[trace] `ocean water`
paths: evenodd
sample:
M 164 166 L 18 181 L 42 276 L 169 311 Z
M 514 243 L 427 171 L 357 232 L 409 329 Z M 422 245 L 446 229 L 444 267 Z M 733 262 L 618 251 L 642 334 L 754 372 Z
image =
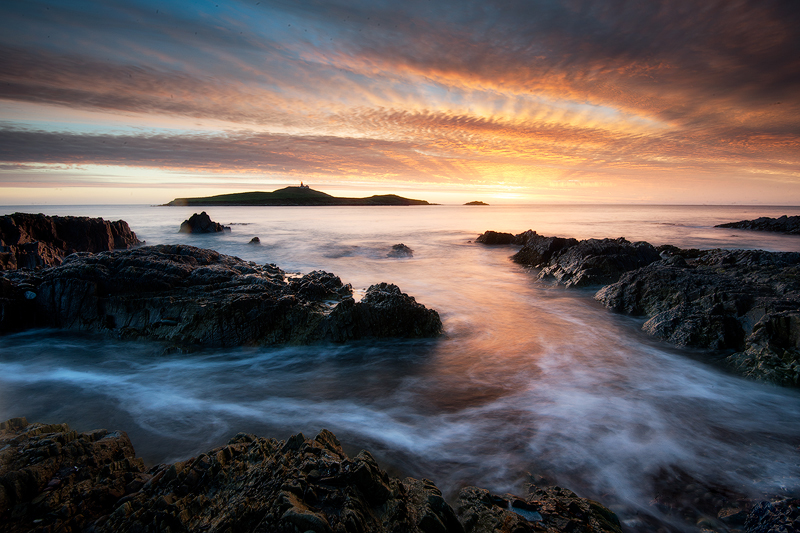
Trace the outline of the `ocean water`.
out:
M 796 494 L 800 491 L 800 393 L 748 381 L 708 364 L 708 355 L 659 343 L 640 332 L 641 320 L 611 313 L 592 300 L 592 290 L 569 290 L 537 281 L 534 274 L 508 260 L 515 247 L 486 247 L 472 242 L 484 230 L 518 232 L 532 228 L 541 234 L 580 238 L 618 237 L 686 247 L 757 248 L 800 252 L 800 237 L 714 228 L 714 224 L 758 217 L 800 214 L 800 207 L 636 206 L 208 207 L 212 219 L 233 227 L 230 233 L 215 235 L 178 234 L 179 224 L 198 209 L 179 207 L 127 206 L 8 207 L 1 210 L 125 219 L 146 244 L 186 243 L 262 263 L 276 263 L 288 272 L 332 271 L 358 292 L 379 281 L 391 282 L 441 314 L 446 334 L 440 339 L 417 341 L 363 341 L 343 345 L 209 350 L 190 355 L 166 355 L 157 343 L 126 342 L 55 331 L 34 331 L 0 338 L 0 420 L 23 415 L 32 421 L 67 422 L 81 432 L 99 427 L 127 430 L 137 451 L 149 464 L 184 459 L 223 443 L 240 431 L 283 439 L 299 431 L 311 437 L 323 428 L 331 429 L 352 452 L 367 447 L 391 473 L 431 478 L 451 499 L 465 484 L 523 494 L 525 482 L 536 480 L 559 484 L 613 507 L 629 531 L 691 530 L 704 511 L 703 502 L 673 494 L 697 490 L 700 500 Z M 386 258 L 392 245 L 402 242 L 415 251 L 409 259 Z M 676 503 L 677 512 L 653 504 L 655 500 Z M 248 244 L 257 235 L 261 245 Z

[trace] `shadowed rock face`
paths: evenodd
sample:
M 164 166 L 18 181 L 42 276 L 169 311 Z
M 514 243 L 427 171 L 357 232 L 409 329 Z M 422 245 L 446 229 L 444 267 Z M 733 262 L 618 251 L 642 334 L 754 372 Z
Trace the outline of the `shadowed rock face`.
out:
M 382 284 L 370 286 L 361 302 L 354 302 L 351 287 L 332 274 L 318 270 L 291 281 L 276 265 L 259 265 L 209 250 L 180 245 L 161 245 L 125 251 L 75 254 L 68 257 L 61 266 L 37 272 L 9 273 L 0 288 L 8 298 L 0 301 L 0 332 L 28 327 L 43 326 L 113 334 L 121 338 L 162 340 L 181 347 L 202 346 L 233 346 L 251 344 L 307 343 L 322 341 L 340 342 L 367 337 L 434 337 L 441 333 L 442 326 L 437 312 L 424 307 L 394 285 Z
M 239 433 L 227 444 L 180 463 L 158 465 L 146 471 L 124 432 L 100 430 L 79 434 L 65 425 L 29 424 L 21 417 L 0 424 L 0 530 L 10 533 L 25 532 L 37 528 L 44 531 L 147 532 L 174 531 L 323 532 L 494 533 L 538 531 L 553 533 L 557 531 L 620 532 L 619 522 L 611 510 L 559 487 L 532 489 L 527 500 L 511 495 L 497 496 L 470 486 L 461 491 L 455 512 L 432 481 L 390 477 L 366 450 L 348 458 L 335 435 L 324 429 L 312 440 L 298 433 L 285 441 Z
M 228 231 L 232 231 L 230 227 L 224 226 L 217 222 L 211 220 L 209 215 L 204 211 L 199 214 L 195 213 L 187 220 L 182 223 L 179 230 L 182 233 L 218 233 Z
M 107 221 L 101 218 L 48 216 L 41 214 L 14 213 L 0 218 L 0 270 L 31 269 L 59 265 L 65 256 L 75 252 L 90 252 L 94 253 L 116 249 L 127 249 L 142 244 L 124 221 Z

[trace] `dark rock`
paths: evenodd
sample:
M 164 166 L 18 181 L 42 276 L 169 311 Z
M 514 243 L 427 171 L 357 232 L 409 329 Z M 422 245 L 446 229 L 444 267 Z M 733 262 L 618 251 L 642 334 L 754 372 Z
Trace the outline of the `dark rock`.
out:
M 143 460 L 137 458 L 125 432 L 100 430 L 79 434 L 64 424 L 29 424 L 23 417 L 0 423 L 0 531 L 11 533 L 39 530 L 82 531 L 99 518 L 111 514 L 120 500 L 128 497 L 153 477 L 145 471 Z
M 495 495 L 484 489 L 469 487 L 462 489 L 456 502 L 456 513 L 466 533 L 510 533 L 583 531 L 597 533 L 622 533 L 621 525 L 615 514 L 595 501 L 579 497 L 571 491 L 558 487 L 539 488 L 531 485 L 527 499 L 509 494 Z
M 715 226 L 716 227 L 754 230 L 761 231 L 766 231 L 797 235 L 800 234 L 800 216 L 788 216 L 784 215 L 778 218 L 762 217 L 752 220 L 746 220 L 722 224 Z
M 651 244 L 644 242 L 631 243 L 623 238 L 613 239 L 589 239 L 581 241 L 572 238 L 550 237 L 540 236 L 535 231 L 529 230 L 516 235 L 488 231 L 479 236 L 475 241 L 485 244 L 514 244 L 523 246 L 511 259 L 516 262 L 532 268 L 540 269 L 539 279 L 551 279 L 568 287 L 576 287 L 607 284 L 616 281 L 625 272 L 636 269 L 662 258 Z
M 482 201 L 471 201 L 464 204 L 466 206 L 488 206 L 489 204 Z
M 572 247 L 578 244 L 577 240 L 572 238 L 550 237 L 539 236 L 534 231 L 527 239 L 522 249 L 512 256 L 512 260 L 520 264 L 540 269 L 549 266 L 552 258 L 564 249 Z
M 476 238 L 476 242 L 488 245 L 499 245 L 518 244 L 515 240 L 515 235 L 508 233 L 491 231 L 487 231 Z
M 601 285 L 617 281 L 623 273 L 637 269 L 660 259 L 659 254 L 653 246 L 645 242 L 631 243 L 623 238 L 616 239 L 588 239 L 560 250 L 551 257 L 546 267 L 542 268 L 539 274 L 539 279 L 553 279 L 568 287 L 574 287 Z
M 349 532 L 470 533 L 544 531 L 619 532 L 619 522 L 611 511 L 593 501 L 579 498 L 569 491 L 555 487 L 533 490 L 526 500 L 509 495 L 499 497 L 472 486 L 461 491 L 456 511 L 445 501 L 440 490 L 430 480 L 390 477 L 366 450 L 350 459 L 333 433 L 323 429 L 313 440 L 298 433 L 285 441 L 239 433 L 225 445 L 179 463 L 157 465 L 145 472 L 124 432 L 93 431 L 79 434 L 65 425 L 28 424 L 25 419 L 13 419 L 0 424 L 0 530 L 11 533 L 33 531 L 154 532 L 158 531 Z
M 516 235 L 487 232 L 479 237 L 478 242 L 516 244 L 523 246 L 513 257 L 514 261 L 539 270 L 538 279 L 552 279 L 567 286 L 604 285 L 594 297 L 614 311 L 647 318 L 642 330 L 656 337 L 681 346 L 703 348 L 725 357 L 725 365 L 743 376 L 789 386 L 800 386 L 800 253 L 784 253 L 748 250 L 712 250 L 682 249 L 669 245 L 655 247 L 645 242 L 631 243 L 624 239 L 589 239 L 581 241 L 556 237 L 545 237 L 530 230 Z
M 116 249 L 126 249 L 142 244 L 124 221 L 108 222 L 101 218 L 48 216 L 41 214 L 16 213 L 0 217 L 0 270 L 31 269 L 59 265 L 65 256 L 77 252 L 90 252 L 94 253 Z
M 413 257 L 413 250 L 409 247 L 402 243 L 392 245 L 392 250 L 387 253 L 387 257 L 397 258 L 408 257 Z
M 249 244 L 260 244 L 260 240 L 259 237 L 253 237 L 249 242 Z
M 745 531 L 748 533 L 795 533 L 800 531 L 800 499 L 787 499 L 774 502 L 763 501 L 754 506 L 747 516 L 745 523 Z
M 800 253 L 783 253 L 747 250 L 709 250 L 687 262 L 680 254 L 625 274 L 618 282 L 600 289 L 595 298 L 611 309 L 628 314 L 648 317 L 642 328 L 650 334 L 678 345 L 703 348 L 727 354 L 727 364 L 739 373 L 755 379 L 793 386 L 800 386 Z
M 204 211 L 199 214 L 195 213 L 187 220 L 182 223 L 179 231 L 182 233 L 211 233 L 230 232 L 231 228 L 212 221 L 207 213 Z
M 441 333 L 442 326 L 437 312 L 424 307 L 392 285 L 382 284 L 370 287 L 360 303 L 353 300 L 351 287 L 332 274 L 318 270 L 289 281 L 276 265 L 259 265 L 212 251 L 183 245 L 160 245 L 132 250 L 68 256 L 61 266 L 36 272 L 9 272 L 0 288 L 0 331 L 12 331 L 24 327 L 43 326 L 111 334 L 121 338 L 167 341 L 178 346 L 233 346 L 251 344 L 307 343 L 329 340 L 338 342 L 366 337 L 432 337 Z M 16 309 L 28 309 L 29 315 L 21 319 Z

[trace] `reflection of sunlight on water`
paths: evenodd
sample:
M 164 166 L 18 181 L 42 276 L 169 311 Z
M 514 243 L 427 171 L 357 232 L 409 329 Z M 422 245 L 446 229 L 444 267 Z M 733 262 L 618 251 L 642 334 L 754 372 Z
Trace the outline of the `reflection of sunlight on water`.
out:
M 81 430 L 103 427 L 126 429 L 140 455 L 152 462 L 186 457 L 222 443 L 239 430 L 283 438 L 299 431 L 312 435 L 325 426 L 351 445 L 370 448 L 381 461 L 411 475 L 430 477 L 449 493 L 468 482 L 499 491 L 520 491 L 529 471 L 599 499 L 648 509 L 657 488 L 653 481 L 665 471 L 683 470 L 702 482 L 727 484 L 742 493 L 800 486 L 797 459 L 800 428 L 786 421 L 800 420 L 800 395 L 795 391 L 766 387 L 727 375 L 642 336 L 636 320 L 612 315 L 590 299 L 591 293 L 544 285 L 508 260 L 512 247 L 489 248 L 468 243 L 475 236 L 461 231 L 422 231 L 419 227 L 436 221 L 446 228 L 462 221 L 403 219 L 412 211 L 394 210 L 386 221 L 362 223 L 354 235 L 343 230 L 359 218 L 351 213 L 343 220 L 309 221 L 298 217 L 268 229 L 264 218 L 245 228 L 261 235 L 264 247 L 248 247 L 229 236 L 193 242 L 246 258 L 304 272 L 319 268 L 332 271 L 359 291 L 376 282 L 389 281 L 441 313 L 447 335 L 436 340 L 213 351 L 188 356 L 160 355 L 160 347 L 145 343 L 125 343 L 53 332 L 36 332 L 5 337 L 0 345 L 0 418 L 19 416 L 50 422 L 66 421 Z M 384 257 L 389 248 L 400 241 L 414 249 L 413 257 L 397 261 Z M 245 211 L 229 211 L 229 220 L 243 220 Z M 492 220 L 480 219 L 481 230 L 492 227 Z M 517 231 L 533 226 L 512 221 Z M 167 209 L 160 216 L 182 217 Z

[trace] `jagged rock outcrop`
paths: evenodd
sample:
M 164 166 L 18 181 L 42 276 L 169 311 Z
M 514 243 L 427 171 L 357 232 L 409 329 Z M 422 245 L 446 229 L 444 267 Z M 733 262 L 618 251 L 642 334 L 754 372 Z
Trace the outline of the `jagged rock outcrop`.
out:
M 788 216 L 784 215 L 778 218 L 764 217 L 760 217 L 756 219 L 720 224 L 714 227 L 754 230 L 775 232 L 796 235 L 800 234 L 800 216 Z
M 725 357 L 725 365 L 739 374 L 758 380 L 789 386 L 800 386 L 800 253 L 785 253 L 750 250 L 713 250 L 681 249 L 667 244 L 656 248 L 645 242 L 631 243 L 624 239 L 589 239 L 581 241 L 556 237 L 545 237 L 530 230 L 516 235 L 487 232 L 476 240 L 485 243 L 523 245 L 513 257 L 514 261 L 539 270 L 538 279 L 553 279 L 567 286 L 604 285 L 594 297 L 612 310 L 630 315 L 647 317 L 642 330 L 656 337 L 680 346 L 695 347 L 710 350 Z
M 152 532 L 170 531 L 333 532 L 479 533 L 541 531 L 620 532 L 617 516 L 600 504 L 576 496 L 571 492 L 557 487 L 534 489 L 526 500 L 509 495 L 500 497 L 472 486 L 462 490 L 456 511 L 445 501 L 440 490 L 429 480 L 389 477 L 366 450 L 350 459 L 333 433 L 323 429 L 313 440 L 297 434 L 284 441 L 240 433 L 223 446 L 181 462 L 157 465 L 146 471 L 124 432 L 100 430 L 79 434 L 65 425 L 29 424 L 20 417 L 0 424 L 0 532 L 9 533 L 36 531 Z
M 394 258 L 398 258 L 413 257 L 413 250 L 409 247 L 403 243 L 399 243 L 392 246 L 392 250 L 387 253 L 387 257 Z
M 195 213 L 187 220 L 182 223 L 179 230 L 180 233 L 213 233 L 230 232 L 231 228 L 211 220 L 210 216 L 204 211 L 199 214 Z
M 7 533 L 19 533 L 31 531 L 82 531 L 98 518 L 109 514 L 124 496 L 140 490 L 153 476 L 146 473 L 143 461 L 136 458 L 134 450 L 126 434 L 120 431 L 97 430 L 80 434 L 64 424 L 29 424 L 23 417 L 0 423 L 0 531 Z
M 395 286 L 383 283 L 370 286 L 361 301 L 355 303 L 350 285 L 344 285 L 338 277 L 327 272 L 315 271 L 291 280 L 275 265 L 259 265 L 209 250 L 182 245 L 159 245 L 123 251 L 75 254 L 66 258 L 61 266 L 40 271 L 7 273 L 1 289 L 7 300 L 0 299 L 0 331 L 11 331 L 25 327 L 43 326 L 112 334 L 121 338 L 164 340 L 179 347 L 204 346 L 232 346 L 254 344 L 307 343 L 322 341 L 339 342 L 366 337 L 433 337 L 441 333 L 442 325 L 437 312 L 426 308 Z
M 745 522 L 745 526 L 747 533 L 795 533 L 800 531 L 800 499 L 796 498 L 790 498 L 774 502 L 766 501 L 759 502 L 748 514 Z
M 631 243 L 623 238 L 613 239 L 589 239 L 581 241 L 571 238 L 547 237 L 539 235 L 534 231 L 530 230 L 516 235 L 487 231 L 475 240 L 484 244 L 515 244 L 523 247 L 511 258 L 516 262 L 539 270 L 539 279 L 556 281 L 568 287 L 580 287 L 606 284 L 616 281 L 625 272 L 639 268 L 660 259 L 658 251 L 651 244 L 644 242 Z
M 783 385 L 800 386 L 800 253 L 783 253 L 752 250 L 709 250 L 688 261 L 681 255 L 675 255 L 624 275 L 618 282 L 604 287 L 594 297 L 612 310 L 648 318 L 642 328 L 650 334 L 678 345 L 704 348 L 730 354 L 726 361 L 733 369 L 746 376 Z
M 94 253 L 116 249 L 127 249 L 141 244 L 126 222 L 121 220 L 113 222 L 98 218 L 67 216 L 48 216 L 41 214 L 16 213 L 0 217 L 0 270 L 30 269 L 60 265 L 64 257 L 75 252 L 90 252 Z

